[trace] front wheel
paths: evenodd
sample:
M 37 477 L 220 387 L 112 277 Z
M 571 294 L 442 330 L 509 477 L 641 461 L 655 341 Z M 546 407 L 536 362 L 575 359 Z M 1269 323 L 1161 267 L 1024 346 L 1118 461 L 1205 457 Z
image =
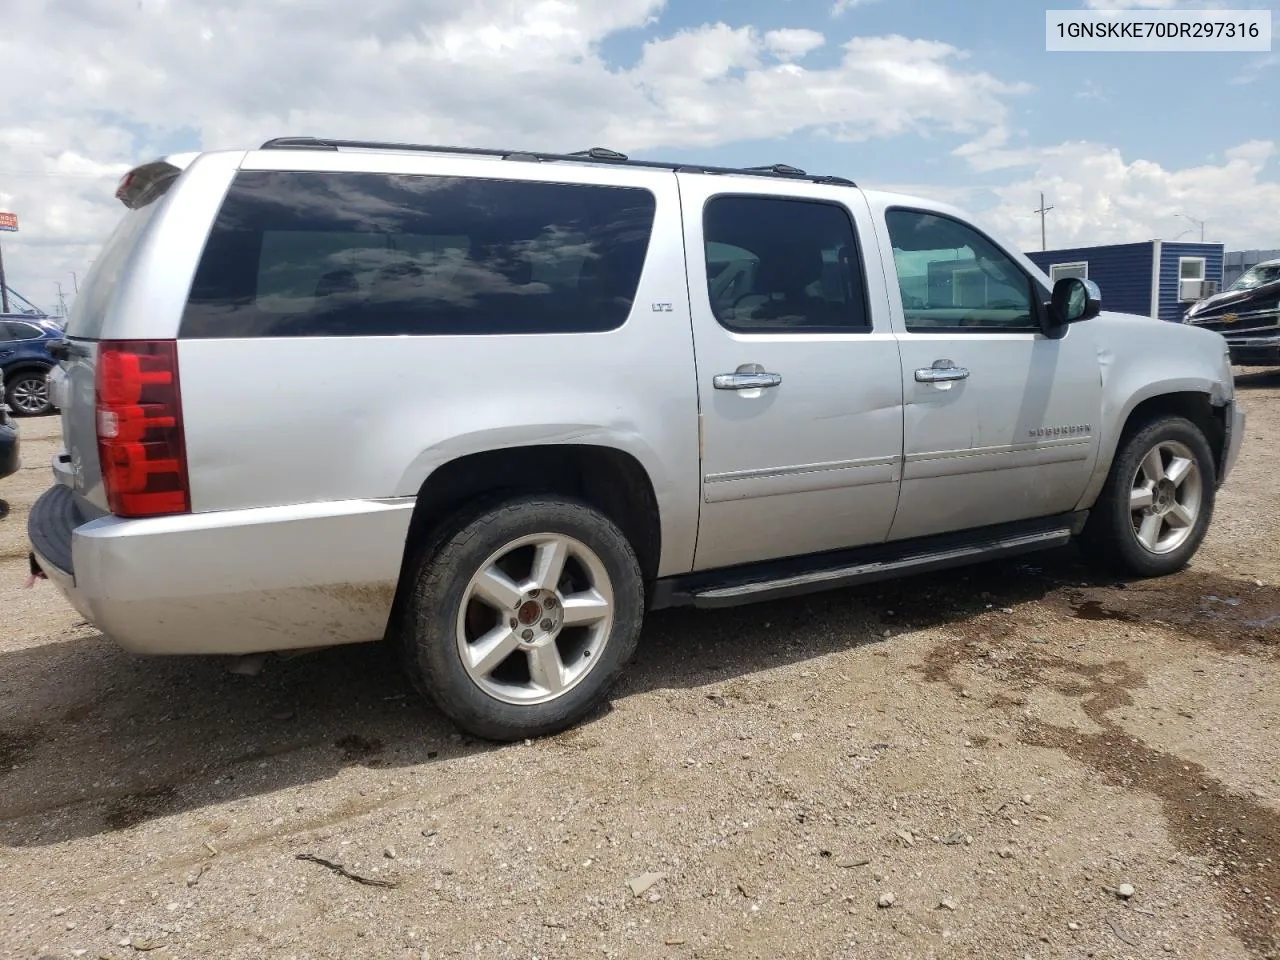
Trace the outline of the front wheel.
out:
M 486 739 L 511 740 L 547 735 L 568 728 L 599 704 L 635 650 L 645 609 L 643 581 L 635 554 L 624 535 L 605 515 L 582 503 L 545 497 L 523 497 L 457 519 L 423 548 L 414 571 L 403 630 L 406 667 L 416 687 L 461 728 Z
M 1146 577 L 1168 575 L 1184 567 L 1202 544 L 1211 520 L 1215 501 L 1216 473 L 1212 452 L 1200 428 L 1185 418 L 1170 416 L 1153 420 L 1122 442 L 1102 492 L 1089 517 L 1081 541 L 1094 558 L 1122 574 Z

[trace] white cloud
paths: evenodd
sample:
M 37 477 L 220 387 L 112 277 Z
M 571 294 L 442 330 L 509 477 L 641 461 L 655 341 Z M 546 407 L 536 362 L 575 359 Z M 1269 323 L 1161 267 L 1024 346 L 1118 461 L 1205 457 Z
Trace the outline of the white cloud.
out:
M 983 150 L 971 147 L 966 157 L 977 170 L 1006 170 L 1008 182 L 991 190 L 997 201 L 983 213 L 999 231 L 1030 249 L 1039 249 L 1039 218 L 1032 212 L 1038 204 L 1040 190 L 1055 209 L 1048 215 L 1049 248 L 1175 238 L 1191 226 L 1180 214 L 1207 221 L 1206 240 L 1226 243 L 1229 249 L 1280 247 L 1280 230 L 1273 211 L 1280 208 L 1280 183 L 1273 174 L 1280 143 L 1255 139 L 1227 150 L 1222 161 L 1174 170 L 1144 159 L 1126 159 L 1119 149 L 1091 142 L 1070 142 L 1044 148 Z
M 21 215 L 24 231 L 3 241 L 11 281 L 30 297 L 51 305 L 54 280 L 69 284 L 69 270 L 82 270 L 120 212 L 111 192 L 120 171 L 190 138 L 209 148 L 251 146 L 275 135 L 306 134 L 570 150 L 598 144 L 624 150 L 711 146 L 737 140 L 777 138 L 807 130 L 850 141 L 913 132 L 950 131 L 975 136 L 1004 121 L 1007 100 L 1022 89 L 963 63 L 963 53 L 946 44 L 895 36 L 855 38 L 821 69 L 804 66 L 804 57 L 825 41 L 820 33 L 804 29 L 757 30 L 714 23 L 649 40 L 634 65 L 606 64 L 600 44 L 620 32 L 652 27 L 664 0 L 363 0 L 352 5 L 339 0 L 205 0 L 200 5 L 162 0 L 48 0 L 5 5 L 5 94 L 0 100 L 0 205 Z
M 836 17 L 840 16 L 849 10 L 875 2 L 877 0 L 835 0 L 830 9 L 831 16 Z
M 625 75 L 643 91 L 644 102 L 631 108 L 617 107 L 603 123 L 602 141 L 649 149 L 664 146 L 710 146 L 736 140 L 775 138 L 814 128 L 840 140 L 854 141 L 933 129 L 973 133 L 1004 120 L 1004 98 L 1025 89 L 980 72 L 963 73 L 954 66 L 961 52 L 945 44 L 896 36 L 855 38 L 843 45 L 844 55 L 834 67 L 810 70 L 792 62 L 765 63 L 763 42 L 751 28 L 733 30 L 717 24 L 645 44 L 640 64 Z
M 764 40 L 766 47 L 780 59 L 785 60 L 799 59 L 822 46 L 825 42 L 825 37 L 817 31 L 806 29 L 781 29 L 765 33 Z

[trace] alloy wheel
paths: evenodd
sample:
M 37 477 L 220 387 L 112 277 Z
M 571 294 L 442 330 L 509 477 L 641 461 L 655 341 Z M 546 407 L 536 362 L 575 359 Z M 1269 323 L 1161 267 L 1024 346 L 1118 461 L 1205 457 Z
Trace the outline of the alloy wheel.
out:
M 1191 536 L 1203 506 L 1204 496 L 1204 481 L 1196 459 L 1188 447 L 1176 441 L 1162 441 L 1154 446 L 1142 460 L 1132 480 L 1129 506 L 1135 536 L 1142 547 L 1154 554 L 1165 554 L 1177 549 Z
M 574 538 L 557 534 L 540 534 L 516 539 L 492 553 L 466 585 L 456 620 L 456 646 L 465 672 L 482 691 L 500 701 L 517 705 L 541 704 L 557 699 L 579 684 L 598 663 L 613 627 L 615 595 L 604 563 L 589 547 Z

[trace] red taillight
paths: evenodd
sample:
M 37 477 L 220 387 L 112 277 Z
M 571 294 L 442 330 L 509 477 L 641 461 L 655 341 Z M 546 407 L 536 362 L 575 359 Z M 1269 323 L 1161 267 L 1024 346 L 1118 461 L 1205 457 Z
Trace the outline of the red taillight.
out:
M 96 414 L 99 460 L 110 511 L 120 517 L 141 517 L 190 512 L 190 503 L 182 416 L 176 340 L 157 341 L 102 341 L 99 345 L 96 373 Z

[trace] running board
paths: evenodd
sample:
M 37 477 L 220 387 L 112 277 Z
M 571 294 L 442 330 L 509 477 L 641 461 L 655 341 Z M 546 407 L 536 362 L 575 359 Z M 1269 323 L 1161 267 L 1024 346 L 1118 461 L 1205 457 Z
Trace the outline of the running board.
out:
M 870 547 L 664 579 L 654 585 L 652 608 L 691 606 L 698 608 L 722 608 L 807 594 L 847 586 L 902 577 L 1065 546 L 1083 526 L 1087 513 L 1059 516 L 1027 524 L 1009 525 L 961 534 Z

